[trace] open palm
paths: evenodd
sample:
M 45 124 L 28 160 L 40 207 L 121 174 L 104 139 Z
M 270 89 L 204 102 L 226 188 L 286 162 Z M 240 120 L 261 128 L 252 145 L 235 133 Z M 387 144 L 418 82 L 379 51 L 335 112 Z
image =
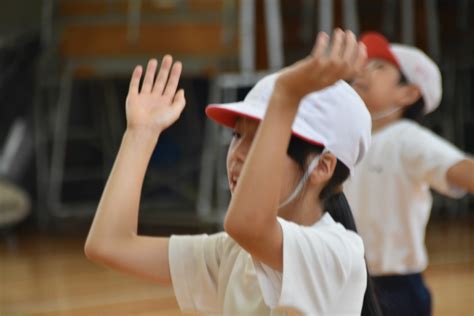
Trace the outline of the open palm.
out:
M 362 71 L 365 66 L 367 55 L 365 45 L 357 42 L 355 35 L 349 31 L 344 32 L 337 28 L 334 32 L 331 46 L 329 48 L 329 36 L 322 32 L 319 34 L 311 55 L 304 59 L 283 70 L 278 79 L 277 84 L 287 93 L 301 98 L 310 93 L 316 91 L 323 89 L 333 84 L 339 80 L 349 80 Z
M 129 90 L 126 103 L 127 129 L 144 129 L 159 133 L 175 122 L 179 117 L 185 106 L 185 99 L 183 90 L 176 91 L 181 73 L 182 67 L 180 62 L 173 63 L 172 56 L 166 55 L 162 61 L 160 69 L 157 76 L 156 72 L 158 64 L 156 59 L 151 59 L 148 64 L 144 78 L 140 90 L 140 81 L 143 71 L 141 66 L 135 67 L 131 78 Z

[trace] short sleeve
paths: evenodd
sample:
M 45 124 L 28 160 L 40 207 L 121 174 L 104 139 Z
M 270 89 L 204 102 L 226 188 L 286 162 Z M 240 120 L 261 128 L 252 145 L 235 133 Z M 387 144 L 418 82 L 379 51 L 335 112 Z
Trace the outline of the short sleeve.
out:
M 265 303 L 272 308 L 281 308 L 289 310 L 296 310 L 308 315 L 313 315 L 322 313 L 335 303 L 348 280 L 351 270 L 353 249 L 343 239 L 340 233 L 332 230 L 306 227 L 279 218 L 283 233 L 283 273 L 274 270 L 264 264 L 254 260 L 255 267 Z M 363 259 L 363 246 L 360 240 L 361 254 Z
M 171 236 L 169 244 L 169 263 L 172 282 L 176 298 L 181 311 L 192 312 L 217 313 L 220 309 L 217 296 L 218 284 L 217 285 L 223 239 L 226 235 L 223 233 L 213 235 Z
M 447 173 L 449 168 L 466 158 L 464 153 L 453 145 L 435 134 L 426 128 L 413 126 L 403 133 L 402 140 L 402 154 L 403 166 L 409 176 L 421 182 L 426 182 L 431 187 L 437 191 L 452 197 L 460 197 L 465 194 L 464 190 L 450 184 L 447 179 Z

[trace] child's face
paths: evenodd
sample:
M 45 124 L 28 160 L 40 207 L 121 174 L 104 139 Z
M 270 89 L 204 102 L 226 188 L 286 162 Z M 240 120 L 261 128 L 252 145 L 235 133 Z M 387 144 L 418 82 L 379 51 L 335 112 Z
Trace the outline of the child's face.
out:
M 229 187 L 232 194 L 235 191 L 243 166 L 258 128 L 259 122 L 257 121 L 245 118 L 239 118 L 235 126 L 232 140 L 229 147 L 227 155 L 227 161 L 226 163 Z M 296 163 L 287 155 L 285 155 L 284 164 L 284 173 L 280 200 L 283 200 L 290 195 L 301 175 Z M 272 179 L 268 179 L 268 181 L 272 181 Z
M 400 82 L 401 75 L 397 67 L 387 61 L 379 59 L 372 59 L 369 60 L 363 73 L 353 81 L 352 86 L 359 94 L 364 101 L 370 113 L 373 114 L 379 113 L 393 108 L 401 106 L 400 101 L 401 94 L 402 92 Z

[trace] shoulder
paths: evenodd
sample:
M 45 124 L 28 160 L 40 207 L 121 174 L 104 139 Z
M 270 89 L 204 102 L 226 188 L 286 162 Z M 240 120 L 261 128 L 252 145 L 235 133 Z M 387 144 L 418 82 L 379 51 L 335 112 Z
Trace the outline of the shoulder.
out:
M 320 221 L 311 226 L 302 226 L 295 223 L 279 219 L 284 233 L 284 239 L 288 240 L 292 239 L 301 244 L 307 243 L 314 250 L 316 254 L 325 252 L 333 254 L 334 256 L 347 257 L 345 258 L 354 256 L 359 257 L 363 257 L 364 253 L 364 248 L 362 238 L 356 233 L 346 229 L 343 225 L 334 221 L 330 214 L 326 213 L 320 220 Z
M 424 152 L 443 143 L 448 142 L 429 129 L 417 123 L 410 120 L 402 119 L 394 124 L 391 135 L 388 137 L 393 137 L 396 141 L 401 150 L 406 153 L 415 154 L 419 152 Z
M 453 144 L 428 128 L 420 125 L 417 123 L 407 120 L 402 120 L 400 123 L 402 127 L 397 135 L 405 157 L 412 157 L 427 156 L 427 158 L 431 159 L 433 154 L 436 155 L 449 156 L 455 154 L 459 156 L 460 152 Z
M 355 232 L 347 229 L 340 223 L 334 222 L 333 224 L 320 228 L 317 233 L 329 242 L 330 241 L 333 249 L 337 251 L 344 250 L 348 254 L 358 257 L 364 257 L 364 247 L 362 238 Z
M 282 289 L 279 304 L 284 305 L 288 304 L 304 306 L 311 312 L 325 310 L 339 297 L 348 284 L 364 287 L 366 277 L 363 241 L 356 233 L 347 230 L 340 224 L 335 222 L 327 212 L 318 222 L 311 226 L 303 226 L 279 219 L 283 232 L 283 258 Z
M 399 139 L 412 139 L 413 136 L 428 131 L 426 128 L 417 123 L 410 120 L 405 119 L 401 119 L 398 121 L 393 123 L 387 127 L 387 133 L 384 134 L 388 137 L 395 137 Z
M 397 128 L 396 132 L 400 134 L 403 139 L 409 141 L 416 141 L 420 139 L 432 138 L 435 139 L 440 139 L 441 137 L 426 127 L 419 124 L 415 122 L 409 120 L 403 119 L 397 123 Z

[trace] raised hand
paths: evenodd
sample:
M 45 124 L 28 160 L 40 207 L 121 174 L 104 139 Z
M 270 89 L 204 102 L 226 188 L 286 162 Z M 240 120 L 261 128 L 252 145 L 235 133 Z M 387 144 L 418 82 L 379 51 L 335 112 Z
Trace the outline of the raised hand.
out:
M 158 64 L 156 59 L 151 59 L 148 63 L 145 75 L 140 90 L 140 81 L 143 71 L 141 66 L 135 67 L 132 76 L 126 103 L 127 129 L 132 130 L 147 130 L 158 134 L 175 122 L 179 117 L 184 108 L 185 104 L 184 90 L 180 90 L 176 92 L 183 65 L 179 62 L 173 63 L 172 56 L 166 55 L 163 59 L 157 77 L 156 72 Z
M 358 43 L 353 32 L 336 29 L 333 35 L 331 47 L 328 50 L 329 40 L 329 36 L 323 32 L 319 34 L 312 52 L 310 56 L 284 69 L 281 73 L 276 83 L 278 88 L 285 93 L 298 98 L 302 98 L 309 93 L 323 89 L 342 79 L 347 80 L 351 79 L 364 69 L 367 57 L 366 48 L 364 44 Z

